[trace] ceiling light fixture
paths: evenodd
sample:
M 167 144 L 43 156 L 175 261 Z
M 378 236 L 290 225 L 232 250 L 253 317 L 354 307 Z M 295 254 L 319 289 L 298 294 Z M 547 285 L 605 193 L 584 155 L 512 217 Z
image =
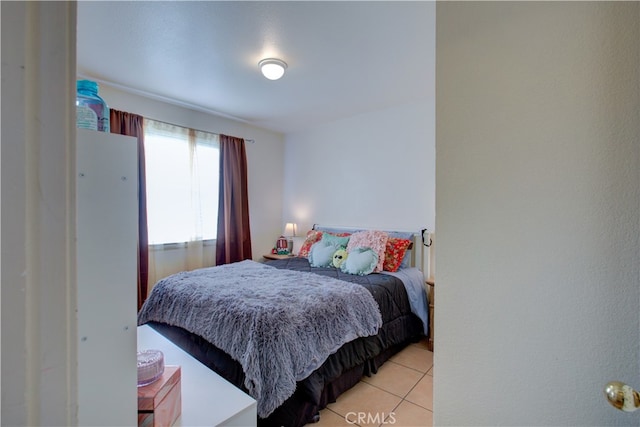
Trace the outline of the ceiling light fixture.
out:
M 285 62 L 279 59 L 273 58 L 268 58 L 260 61 L 258 64 L 264 77 L 270 80 L 278 80 L 283 76 L 287 66 Z

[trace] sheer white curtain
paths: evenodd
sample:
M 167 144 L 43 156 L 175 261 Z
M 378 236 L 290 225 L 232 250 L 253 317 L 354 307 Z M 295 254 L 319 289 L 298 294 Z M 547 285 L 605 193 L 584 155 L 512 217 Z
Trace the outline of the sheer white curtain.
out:
M 215 265 L 215 240 L 217 223 L 219 168 L 219 139 L 217 134 L 199 131 L 145 118 L 144 124 L 147 178 L 147 202 L 149 237 L 149 282 L 151 286 L 158 280 L 176 272 Z

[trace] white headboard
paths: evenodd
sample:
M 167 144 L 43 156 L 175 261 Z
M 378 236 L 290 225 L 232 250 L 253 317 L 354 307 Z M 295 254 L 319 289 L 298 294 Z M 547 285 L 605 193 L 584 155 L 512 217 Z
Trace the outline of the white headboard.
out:
M 425 279 L 433 279 L 435 271 L 434 235 L 434 234 L 425 229 L 419 233 L 415 233 L 413 236 L 412 265 L 418 268 L 423 272 Z

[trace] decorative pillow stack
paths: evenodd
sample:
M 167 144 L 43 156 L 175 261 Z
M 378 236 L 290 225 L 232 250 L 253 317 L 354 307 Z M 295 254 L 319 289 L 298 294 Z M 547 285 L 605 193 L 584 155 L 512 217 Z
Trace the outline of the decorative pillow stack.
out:
M 351 250 L 345 260 L 340 267 L 341 271 L 345 273 L 364 276 L 372 273 L 378 264 L 378 256 L 371 248 L 365 247 L 356 247 Z
M 388 239 L 388 233 L 382 231 L 370 230 L 363 231 L 359 231 L 351 235 L 347 247 L 347 251 L 350 257 L 355 248 L 371 248 L 377 256 L 377 263 L 373 271 L 374 272 L 378 272 L 383 271 L 386 247 Z
M 332 265 L 334 253 L 339 249 L 346 248 L 349 241 L 349 236 L 339 236 L 328 233 L 323 233 L 320 241 L 317 242 L 312 245 L 308 256 L 309 262 L 312 267 L 328 267 Z
M 351 233 L 329 233 L 321 231 L 314 230 L 310 230 L 307 232 L 307 236 L 298 253 L 298 256 L 308 258 L 310 253 L 311 248 L 314 244 L 322 239 L 324 235 L 339 237 L 347 237 L 351 235 Z M 346 248 L 346 241 L 344 244 Z
M 365 230 L 357 231 L 352 234 L 347 232 L 341 233 L 313 230 L 307 231 L 307 236 L 299 251 L 298 256 L 308 258 L 312 267 L 328 267 L 333 266 L 333 256 L 339 248 L 346 249 L 348 255 L 339 267 L 342 271 L 349 274 L 366 275 L 371 273 L 384 271 L 395 272 L 404 267 L 406 262 L 405 258 L 412 241 L 406 237 L 406 233 L 399 234 L 402 237 L 390 236 L 388 232 L 373 230 Z

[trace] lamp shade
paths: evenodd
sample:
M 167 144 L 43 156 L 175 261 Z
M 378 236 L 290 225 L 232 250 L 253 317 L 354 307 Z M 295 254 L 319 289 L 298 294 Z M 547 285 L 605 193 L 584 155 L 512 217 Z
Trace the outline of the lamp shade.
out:
M 283 76 L 286 69 L 287 65 L 284 61 L 274 58 L 269 58 L 261 60 L 258 64 L 264 77 L 270 80 L 278 80 Z
M 297 229 L 297 225 L 294 223 L 286 223 L 284 232 L 284 236 L 291 237 L 295 237 L 296 235 Z

